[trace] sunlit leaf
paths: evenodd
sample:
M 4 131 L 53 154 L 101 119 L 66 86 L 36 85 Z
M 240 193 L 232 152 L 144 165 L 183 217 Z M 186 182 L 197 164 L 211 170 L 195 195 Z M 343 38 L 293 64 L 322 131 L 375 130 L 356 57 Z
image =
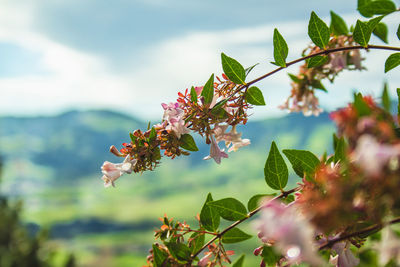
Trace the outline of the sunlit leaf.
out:
M 236 243 L 244 241 L 249 239 L 253 236 L 248 234 L 247 234 L 238 228 L 236 227 L 235 227 L 231 229 L 222 236 L 222 242 L 225 243 Z
M 239 201 L 233 198 L 225 198 L 220 200 L 208 202 L 207 205 L 216 209 L 222 218 L 223 218 L 230 221 L 235 221 L 240 220 L 247 217 L 247 211 L 244 205 Z
M 274 52 L 274 56 L 275 64 L 282 67 L 286 67 L 286 60 L 288 53 L 288 47 L 286 42 L 282 36 L 276 28 L 274 30 L 273 40 Z
M 387 59 L 385 63 L 385 73 L 391 70 L 400 65 L 400 53 L 393 53 L 395 54 L 391 54 Z
M 216 208 L 215 208 L 206 204 L 213 201 L 213 199 L 211 193 L 209 193 L 200 213 L 200 221 L 203 227 L 207 230 L 213 232 L 217 231 L 220 223 L 220 216 Z
M 272 142 L 270 150 L 265 166 L 264 170 L 265 178 L 267 185 L 271 187 L 272 189 L 279 190 L 283 189 L 286 185 L 288 180 L 288 170 L 287 166 L 276 145 L 275 142 Z
M 325 49 L 329 41 L 330 35 L 329 27 L 317 16 L 315 12 L 312 12 L 308 26 L 308 34 L 310 38 L 313 42 L 315 44 L 322 49 Z
M 245 100 L 249 103 L 255 105 L 265 105 L 265 101 L 263 95 L 261 91 L 258 87 L 252 86 L 246 92 L 245 96 Z
M 229 57 L 223 53 L 221 53 L 222 67 L 225 74 L 230 80 L 237 84 L 245 84 L 246 73 L 243 67 L 239 62 L 234 59 L 230 57 Z

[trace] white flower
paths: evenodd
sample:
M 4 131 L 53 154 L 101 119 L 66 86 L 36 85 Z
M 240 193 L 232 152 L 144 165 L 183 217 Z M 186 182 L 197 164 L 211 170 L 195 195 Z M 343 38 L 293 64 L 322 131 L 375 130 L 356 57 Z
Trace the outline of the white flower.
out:
M 183 134 L 189 133 L 189 129 L 186 126 L 186 124 L 183 118 L 184 116 L 184 111 L 180 108 L 179 103 L 169 103 L 168 105 L 163 103 L 162 106 L 164 110 L 163 120 L 167 122 L 167 124 L 165 128 L 167 130 L 172 130 L 176 135 L 179 139 Z
M 213 136 L 211 136 L 210 155 L 203 158 L 206 160 L 213 158 L 216 163 L 219 164 L 221 163 L 221 158 L 228 158 L 228 155 L 223 151 L 225 150 L 221 150 L 218 145 Z
M 130 155 L 128 155 L 124 160 L 122 163 L 115 164 L 107 161 L 104 162 L 101 168 L 103 174 L 102 179 L 104 182 L 104 186 L 106 187 L 115 186 L 114 182 L 125 173 L 131 173 L 133 168 L 137 161 L 136 159 L 130 159 Z
M 274 246 L 287 258 L 290 263 L 295 263 L 306 262 L 314 266 L 322 266 L 322 261 L 316 252 L 315 236 L 315 230 L 306 218 L 299 213 L 295 204 L 288 206 L 283 205 L 281 202 L 274 200 L 266 202 L 261 211 L 261 217 L 257 223 L 257 228 L 260 232 L 258 236 L 265 241 L 267 240 L 274 241 Z

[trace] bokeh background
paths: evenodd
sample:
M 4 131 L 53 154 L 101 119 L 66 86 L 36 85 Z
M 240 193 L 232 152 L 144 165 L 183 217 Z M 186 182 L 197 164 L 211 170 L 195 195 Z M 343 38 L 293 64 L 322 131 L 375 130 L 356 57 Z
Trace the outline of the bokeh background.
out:
M 129 139 L 129 131 L 147 126 L 148 122 L 159 123 L 163 112 L 160 103 L 174 101 L 178 92 L 194 85 L 203 85 L 211 73 L 221 74 L 220 51 L 234 58 L 246 67 L 260 63 L 250 75 L 250 79 L 272 70 L 273 50 L 272 43 L 273 29 L 277 27 L 289 45 L 289 60 L 297 58 L 308 44 L 307 25 L 312 9 L 328 23 L 330 9 L 343 16 L 350 26 L 360 15 L 356 12 L 356 1 L 339 1 L 314 0 L 300 1 L 252 0 L 248 1 L 122 0 L 111 1 L 95 0 L 80 1 L 76 0 L 0 0 L 0 151 L 4 165 L 0 192 L 12 200 L 22 199 L 24 203 L 22 220 L 32 234 L 44 228 L 49 229 L 51 243 L 61 250 L 59 263 L 71 252 L 75 254 L 79 266 L 142 266 L 153 239 L 153 231 L 159 224 L 157 218 L 166 215 L 195 224 L 194 216 L 199 212 L 207 193 L 211 191 L 215 199 L 232 196 L 245 203 L 252 195 L 267 192 L 263 176 L 263 168 L 270 142 L 274 139 L 280 148 L 307 148 L 320 155 L 330 146 L 333 127 L 326 112 L 315 118 L 304 118 L 298 114 L 288 115 L 276 108 L 290 93 L 290 81 L 285 71 L 259 83 L 268 106 L 254 109 L 248 126 L 241 128 L 244 137 L 251 139 L 252 145 L 232 154 L 219 165 L 202 159 L 208 152 L 208 147 L 197 137 L 200 150 L 189 157 L 175 160 L 165 159 L 160 167 L 153 172 L 137 175 L 125 176 L 117 181 L 117 188 L 103 189 L 100 167 L 104 160 L 119 161 L 107 152 L 111 144 L 118 146 Z M 389 81 L 390 94 L 395 97 L 395 89 L 400 83 L 399 68 L 384 75 L 383 64 L 389 52 L 371 51 L 365 64 L 369 72 L 343 72 L 334 85 L 326 84 L 329 94 L 319 93 L 322 106 L 327 111 L 335 109 L 350 100 L 355 90 L 379 97 L 384 81 Z M 389 25 L 389 39 L 392 44 L 399 45 L 399 41 L 393 37 L 399 14 L 386 17 L 384 22 Z M 259 242 L 254 238 L 239 246 L 249 254 Z M 246 260 L 252 267 L 259 260 L 250 256 Z M 298 66 L 292 66 L 287 70 L 296 74 Z M 379 40 L 373 37 L 372 43 L 381 44 Z M 250 224 L 244 227 L 253 232 Z

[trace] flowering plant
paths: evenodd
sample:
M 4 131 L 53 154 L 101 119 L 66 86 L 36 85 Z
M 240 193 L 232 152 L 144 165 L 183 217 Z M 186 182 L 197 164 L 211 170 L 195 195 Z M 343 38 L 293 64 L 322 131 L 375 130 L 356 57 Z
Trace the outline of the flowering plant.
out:
M 252 227 L 259 232 L 260 246 L 254 250 L 254 255 L 260 256 L 260 266 L 290 266 L 300 264 L 322 266 L 329 263 L 338 266 L 343 266 L 400 264 L 400 242 L 392 225 L 400 221 L 400 198 L 397 190 L 400 186 L 400 132 L 399 128 L 400 106 L 397 119 L 392 114 L 386 85 L 382 95 L 382 107 L 371 97 L 355 93 L 353 102 L 346 107 L 331 113 L 330 117 L 337 124 L 337 132 L 333 137 L 333 154 L 318 157 L 309 151 L 289 149 L 279 150 L 276 143 L 272 142 L 264 170 L 266 185 L 280 193 L 271 196 L 261 192 L 250 199 L 246 208 L 240 201 L 229 197 L 216 200 L 209 193 L 197 218 L 198 226 L 193 228 L 184 222 L 174 221 L 165 215 L 161 220 L 163 225 L 154 233 L 158 243 L 154 244 L 147 259 L 148 266 L 223 266 L 230 262 L 234 251 L 225 250 L 225 244 L 235 243 L 250 239 L 251 235 L 237 227 L 260 212 L 259 217 Z M 312 44 L 304 50 L 301 58 L 290 62 L 285 61 L 289 51 L 287 43 L 276 28 L 273 33 L 274 63 L 278 68 L 254 80 L 246 82 L 247 76 L 255 66 L 246 69 L 236 60 L 222 53 L 221 58 L 224 73 L 219 77 L 212 75 L 203 86 L 194 86 L 179 93 L 175 103 L 162 104 L 164 112 L 161 123 L 148 127 L 146 131 L 137 130 L 129 134 L 131 140 L 119 150 L 113 145 L 110 152 L 125 159 L 117 165 L 106 161 L 102 167 L 104 186 L 111 186 L 122 174 L 152 170 L 160 163 L 162 155 L 173 158 L 199 150 L 191 133 L 198 133 L 210 147 L 210 154 L 203 159 L 212 159 L 218 164 L 232 152 L 250 144 L 250 139 L 243 139 L 237 129 L 237 125 L 245 125 L 249 115 L 248 111 L 256 105 L 266 105 L 262 91 L 253 84 L 294 64 L 305 61 L 296 75 L 290 74 L 292 90 L 288 98 L 279 108 L 293 112 L 301 112 L 305 115 L 318 115 L 321 111 L 317 96 L 319 91 L 327 91 L 322 82 L 326 80 L 333 82 L 337 75 L 344 70 L 363 71 L 361 51 L 375 49 L 400 51 L 400 47 L 373 45 L 368 43 L 373 33 L 387 44 L 387 27 L 381 20 L 399 10 L 391 0 L 358 0 L 359 13 L 369 19 L 365 21 L 358 20 L 349 30 L 343 18 L 331 11 L 331 23 L 329 27 L 312 11 L 307 31 Z M 295 188 L 287 189 L 289 171 L 281 151 L 285 156 L 300 179 Z M 388 57 L 385 63 L 385 73 L 400 65 L 400 52 L 395 52 Z M 220 218 L 234 223 L 220 230 Z M 232 264 L 237 267 L 245 265 L 243 255 Z M 368 258 L 365 253 L 379 255 Z M 400 40 L 400 26 L 396 36 Z M 226 147 L 221 149 L 220 142 Z

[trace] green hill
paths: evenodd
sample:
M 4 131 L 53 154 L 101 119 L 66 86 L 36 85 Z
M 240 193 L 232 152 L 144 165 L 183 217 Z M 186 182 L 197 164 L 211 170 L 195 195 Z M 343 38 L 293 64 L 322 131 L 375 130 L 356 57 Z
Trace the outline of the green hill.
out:
M 152 230 L 158 225 L 157 218 L 166 213 L 174 218 L 194 223 L 194 217 L 199 211 L 207 193 L 211 191 L 216 199 L 228 196 L 236 197 L 245 203 L 252 195 L 268 191 L 263 178 L 263 168 L 271 141 L 275 139 L 280 149 L 288 148 L 309 149 L 318 155 L 324 153 L 323 149 L 329 146 L 334 128 L 326 113 L 319 116 L 306 118 L 298 114 L 291 114 L 285 117 L 250 122 L 239 129 L 245 138 L 251 139 L 252 145 L 230 154 L 230 158 L 218 165 L 211 161 L 203 161 L 202 158 L 208 154 L 208 147 L 197 137 L 200 150 L 190 156 L 174 160 L 164 158 L 160 167 L 154 171 L 138 175 L 124 176 L 117 181 L 117 188 L 104 189 L 102 185 L 100 167 L 104 160 L 120 161 L 108 152 L 109 146 L 113 144 L 118 147 L 129 139 L 129 131 L 139 128 L 145 128 L 147 123 L 131 117 L 110 111 L 71 111 L 58 116 L 25 118 L 11 117 L 0 117 L 0 145 L 5 164 L 2 187 L 3 192 L 15 198 L 22 198 L 25 203 L 24 221 L 31 223 L 31 229 L 36 229 L 40 226 L 52 227 L 52 236 L 63 246 L 76 252 L 82 263 L 92 266 L 134 266 L 144 263 L 145 255 L 152 241 Z M 243 246 L 256 246 L 257 240 L 253 239 Z M 297 182 L 299 178 L 292 177 L 292 184 Z M 96 257 L 100 253 L 103 260 Z

